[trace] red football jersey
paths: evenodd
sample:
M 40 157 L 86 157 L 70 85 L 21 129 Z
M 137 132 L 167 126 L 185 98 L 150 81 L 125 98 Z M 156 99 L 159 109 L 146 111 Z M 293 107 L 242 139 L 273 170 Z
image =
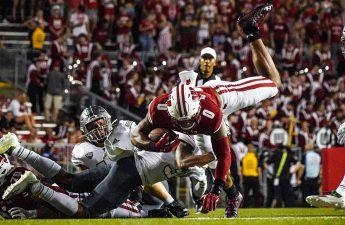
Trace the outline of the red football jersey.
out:
M 169 99 L 169 94 L 165 94 L 159 97 L 157 97 L 150 103 L 149 109 L 148 118 L 151 124 L 155 128 L 166 128 L 170 129 L 190 135 L 199 134 L 211 135 L 217 131 L 220 128 L 223 116 L 217 97 L 214 93 L 213 89 L 208 87 L 204 87 L 200 88 L 195 88 L 196 93 L 200 96 L 200 118 L 197 123 L 192 129 L 188 130 L 184 130 L 174 123 L 173 122 L 169 114 L 166 103 Z

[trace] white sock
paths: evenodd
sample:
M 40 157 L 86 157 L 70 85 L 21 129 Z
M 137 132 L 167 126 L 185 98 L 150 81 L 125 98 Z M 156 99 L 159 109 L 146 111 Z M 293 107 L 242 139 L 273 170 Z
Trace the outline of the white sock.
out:
M 50 178 L 54 177 L 61 169 L 61 166 L 59 165 L 55 162 L 54 161 L 40 155 L 35 152 L 25 148 L 21 146 L 19 146 L 12 151 L 11 155 L 17 157 L 23 161 L 27 163 L 40 173 L 44 175 L 45 177 Z
M 169 197 L 164 201 L 165 205 L 168 205 L 172 203 L 173 201 L 174 203 L 174 199 L 170 194 Z
M 57 192 L 41 183 L 34 183 L 31 187 L 31 192 L 35 195 L 47 202 L 55 208 L 61 212 L 69 216 L 72 216 L 76 214 L 78 210 L 78 203 L 76 199 L 74 199 L 67 195 L 62 193 Z
M 345 174 L 343 178 L 343 179 L 336 190 L 336 192 L 342 196 L 344 199 L 345 197 Z

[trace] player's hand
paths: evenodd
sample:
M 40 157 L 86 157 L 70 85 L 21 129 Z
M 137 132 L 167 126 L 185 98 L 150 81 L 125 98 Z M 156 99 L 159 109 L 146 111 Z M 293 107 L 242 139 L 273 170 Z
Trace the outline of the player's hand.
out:
M 219 202 L 219 195 L 215 194 L 211 192 L 210 192 L 207 194 L 202 196 L 201 198 L 203 202 L 203 205 L 201 211 L 203 213 L 207 213 L 216 209 Z
M 154 147 L 156 151 L 166 152 L 170 152 L 176 149 L 180 142 L 178 138 L 178 135 L 173 132 L 167 132 L 155 143 Z
M 344 145 L 345 143 L 345 121 L 343 124 L 342 123 L 338 129 L 337 136 L 338 143 Z
M 23 219 L 36 218 L 37 216 L 37 211 L 35 210 L 26 210 L 22 208 L 18 207 L 14 207 L 9 210 L 8 211 L 12 218 L 15 219 Z
M 207 194 L 203 196 L 202 195 L 203 204 L 201 212 L 203 213 L 207 213 L 211 211 L 214 211 L 217 207 L 219 200 L 220 197 L 219 197 L 221 190 L 225 185 L 225 182 L 222 180 L 218 178 L 217 180 L 216 178 L 210 192 Z

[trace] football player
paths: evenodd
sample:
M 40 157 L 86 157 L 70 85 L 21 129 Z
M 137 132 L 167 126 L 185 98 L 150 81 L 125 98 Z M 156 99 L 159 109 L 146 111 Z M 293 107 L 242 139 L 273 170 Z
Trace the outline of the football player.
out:
M 149 107 L 149 111 L 145 119 L 140 122 L 133 134 L 132 143 L 140 149 L 149 150 L 162 150 L 168 152 L 172 150 L 175 146 L 177 141 L 175 136 L 170 132 L 163 136 L 161 140 L 157 142 L 153 142 L 148 138 L 148 134 L 155 128 L 166 128 L 191 135 L 200 134 L 209 135 L 211 138 L 211 144 L 215 155 L 218 161 L 215 173 L 215 180 L 210 192 L 203 197 L 203 207 L 202 211 L 206 213 L 215 210 L 219 199 L 219 195 L 222 189 L 227 193 L 228 199 L 225 217 L 236 217 L 238 208 L 242 198 L 235 188 L 228 176 L 230 165 L 230 149 L 227 137 L 226 126 L 223 122 L 223 115 L 226 116 L 239 109 L 254 105 L 261 101 L 275 96 L 278 92 L 278 87 L 281 85 L 280 76 L 274 64 L 272 59 L 259 36 L 259 31 L 258 27 L 265 16 L 272 10 L 272 3 L 268 3 L 258 7 L 237 21 L 237 26 L 241 33 L 248 41 L 253 54 L 253 61 L 258 73 L 270 78 L 260 76 L 248 78 L 235 82 L 230 82 L 214 80 L 209 81 L 199 88 L 194 88 L 189 85 L 195 81 L 192 80 L 193 74 L 184 78 L 180 77 L 182 83 L 172 89 L 171 93 L 155 98 L 151 103 Z
M 22 192 L 5 200 L 0 199 L 0 215 L 6 218 L 57 218 L 61 216 L 59 212 L 44 201 L 28 192 Z M 22 175 L 26 174 L 30 171 L 23 167 L 17 167 L 11 164 L 9 160 L 5 154 L 0 154 L 0 194 L 3 195 L 6 189 L 20 179 Z M 60 193 L 65 193 L 61 188 L 51 186 L 51 188 Z
M 80 119 L 80 126 L 81 130 L 85 136 L 85 140 L 75 146 L 72 151 L 72 163 L 82 170 L 91 169 L 100 165 L 115 163 L 105 156 L 104 143 L 105 139 L 109 132 L 104 132 L 104 134 L 100 132 L 93 134 L 92 130 L 105 125 L 106 124 L 111 124 L 110 119 L 111 118 L 108 112 L 103 108 L 99 106 L 90 106 L 83 110 Z M 161 200 L 154 198 L 150 195 L 144 193 L 144 201 L 149 200 L 141 207 L 144 209 L 158 209 L 165 203 L 169 212 L 178 217 L 183 217 L 188 210 L 185 209 L 175 201 L 165 188 L 162 183 L 160 183 L 145 186 L 145 191 L 163 199 Z M 114 125 L 117 123 L 121 123 L 122 125 L 131 129 L 137 125 L 132 121 L 125 121 L 121 120 L 119 121 L 113 121 Z M 106 127 L 110 131 L 113 127 Z M 141 187 L 139 189 L 135 191 L 141 191 Z
M 0 152 L 6 152 L 24 161 L 34 168 L 40 173 L 47 177 L 66 190 L 73 192 L 91 192 L 91 194 L 85 198 L 79 203 L 74 199 L 66 195 L 61 195 L 53 190 L 37 182 L 32 173 L 23 176 L 6 190 L 2 198 L 7 199 L 13 195 L 29 188 L 31 192 L 35 193 L 44 199 L 49 197 L 49 203 L 57 209 L 67 215 L 73 217 L 95 217 L 119 206 L 127 199 L 128 195 L 132 190 L 141 185 L 153 184 L 166 179 L 177 176 L 187 176 L 190 172 L 195 176 L 199 170 L 193 166 L 201 166 L 210 162 L 208 155 L 193 155 L 194 147 L 194 140 L 190 137 L 186 135 L 181 135 L 181 142 L 176 151 L 169 153 L 140 151 L 131 144 L 130 140 L 132 131 L 121 123 L 116 124 L 111 131 L 107 131 L 110 126 L 107 122 L 104 126 L 98 127 L 90 131 L 90 135 L 96 135 L 111 132 L 105 142 L 106 151 L 110 159 L 115 160 L 117 163 L 110 165 L 104 165 L 73 174 L 65 171 L 55 162 L 23 147 L 19 143 L 15 134 L 8 133 L 0 139 Z M 200 174 L 199 177 L 205 176 Z
M 337 189 L 332 191 L 329 195 L 323 196 L 308 196 L 306 199 L 307 203 L 308 203 L 313 206 L 318 207 L 330 207 L 334 208 L 345 209 L 345 174 L 342 180 Z M 339 144 L 344 145 L 345 143 L 345 122 L 338 127 L 337 138 Z M 344 25 L 341 40 L 341 50 L 345 58 L 345 27 Z

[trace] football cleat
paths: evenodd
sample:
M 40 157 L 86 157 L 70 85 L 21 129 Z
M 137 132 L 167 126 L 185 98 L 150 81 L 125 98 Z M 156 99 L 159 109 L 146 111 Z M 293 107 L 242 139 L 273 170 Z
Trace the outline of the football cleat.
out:
M 12 133 L 7 133 L 7 134 L 3 136 L 0 140 L 0 154 L 2 154 L 12 150 L 13 149 L 19 146 L 20 146 L 20 144 L 16 135 Z
M 238 217 L 238 210 L 240 206 L 243 199 L 243 197 L 241 193 L 237 193 L 239 194 L 235 198 L 231 199 L 228 199 L 226 206 L 225 213 L 225 217 L 228 218 L 233 218 Z
M 251 42 L 259 38 L 259 27 L 267 14 L 273 9 L 273 6 L 271 2 L 258 6 L 247 14 L 237 19 L 237 25 L 240 29 L 239 30 L 242 36 L 243 36 L 248 40 Z
M 200 214 L 203 206 L 203 199 L 199 198 L 200 199 L 194 199 L 196 211 L 196 214 Z
M 306 201 L 309 205 L 320 208 L 325 207 L 339 209 L 345 209 L 345 197 L 342 196 L 335 191 L 332 191 L 329 195 L 321 196 L 314 195 L 312 196 L 308 196 L 306 199 Z
M 167 210 L 169 209 L 164 208 L 162 209 L 157 209 L 149 210 L 148 213 L 148 218 L 171 218 L 174 216 Z
M 182 206 L 175 200 L 175 201 L 166 206 L 167 210 L 173 215 L 176 217 L 181 218 L 186 216 L 189 215 L 189 210 L 186 208 L 185 208 Z
M 19 180 L 12 184 L 5 190 L 3 195 L 2 198 L 3 199 L 5 200 L 10 198 L 15 195 L 19 194 L 25 191 L 29 185 L 36 183 L 40 182 L 39 181 L 34 174 L 30 171 L 25 171 L 25 173 L 21 176 Z

